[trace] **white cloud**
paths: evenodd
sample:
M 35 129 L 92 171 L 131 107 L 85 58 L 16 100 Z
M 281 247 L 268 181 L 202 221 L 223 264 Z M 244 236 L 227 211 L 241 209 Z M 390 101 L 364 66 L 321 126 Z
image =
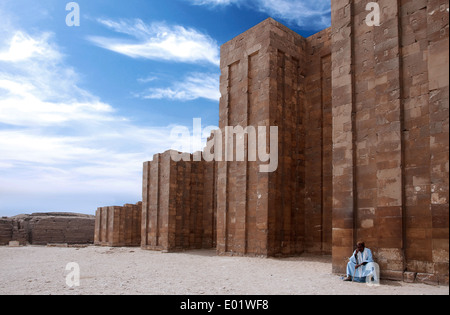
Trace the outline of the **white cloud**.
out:
M 107 205 L 111 196 L 129 196 L 128 202 L 135 202 L 140 199 L 142 162 L 151 159 L 154 154 L 169 149 L 170 126 L 158 128 L 142 127 L 135 125 L 126 118 L 118 116 L 113 106 L 103 102 L 97 97 L 78 86 L 78 76 L 75 70 L 65 63 L 65 58 L 53 41 L 52 33 L 45 33 L 32 36 L 20 30 L 11 30 L 0 44 L 0 174 L 0 211 L 4 211 L 6 206 L 12 207 L 16 204 L 24 204 L 22 200 L 33 198 L 39 193 L 40 203 L 52 204 L 52 198 L 61 199 L 63 195 L 74 201 L 89 193 L 91 203 L 96 200 L 100 205 Z M 73 205 L 68 205 L 69 209 L 59 208 L 58 211 L 73 210 Z M 78 209 L 90 212 L 94 209 Z M 26 53 L 21 51 L 27 47 Z
M 225 5 L 235 4 L 240 2 L 240 0 L 191 0 L 193 4 L 198 5 L 220 6 L 227 6 Z
M 319 31 L 330 26 L 331 24 L 331 15 L 330 0 L 186 0 L 195 5 L 199 5 L 213 7 L 233 5 L 245 6 L 251 9 L 265 13 L 274 18 L 281 19 L 294 24 L 303 29 L 311 30 L 315 29 Z
M 33 37 L 21 31 L 15 31 L 5 48 L 1 49 L 0 60 L 2 67 L 0 71 L 0 123 L 18 126 L 46 126 L 65 123 L 70 121 L 89 120 L 110 120 L 114 117 L 110 115 L 114 110 L 110 105 L 103 103 L 86 91 L 80 89 L 77 85 L 77 75 L 73 69 L 64 64 L 62 54 L 51 44 L 52 36 L 49 32 L 39 36 Z
M 14 35 L 10 41 L 8 49 L 0 52 L 0 61 L 4 61 L 17 62 L 26 60 L 32 57 L 36 58 L 57 59 L 61 57 L 59 53 L 52 48 L 48 43 L 48 38 L 52 35 L 48 33 L 44 33 L 40 38 L 33 38 L 26 34 L 18 30 Z
M 191 101 L 199 98 L 203 98 L 218 102 L 220 98 L 219 83 L 219 74 L 194 73 L 187 76 L 183 81 L 177 82 L 170 87 L 160 88 L 151 88 L 136 96 L 146 99 L 166 99 L 184 101 Z
M 136 80 L 140 83 L 144 83 L 142 84 L 152 82 L 159 79 L 157 78 L 159 77 L 153 76 L 148 76 L 144 78 L 139 78 Z
M 268 14 L 276 18 L 280 18 L 294 23 L 301 28 L 316 28 L 320 29 L 328 27 L 331 25 L 331 14 L 330 1 L 328 0 L 300 1 L 296 0 L 258 0 L 258 9 L 263 12 Z
M 198 31 L 192 28 L 187 28 L 177 25 L 170 26 L 162 23 L 154 23 L 150 25 L 145 24 L 142 20 L 137 19 L 131 22 L 122 20 L 118 22 L 107 20 L 97 20 L 102 24 L 116 32 L 132 36 L 135 39 L 123 39 L 92 36 L 88 38 L 94 44 L 106 49 L 134 58 L 142 58 L 156 60 L 160 60 L 189 63 L 208 63 L 217 66 L 220 64 L 220 50 L 216 41 L 209 36 Z
M 84 102 L 74 101 L 71 103 L 65 103 L 47 102 L 26 91 L 27 88 L 26 83 L 20 86 L 17 82 L 4 80 L 0 80 L 0 88 L 7 90 L 9 96 L 0 100 L 0 122 L 6 124 L 18 126 L 32 126 L 39 125 L 44 126 L 57 125 L 61 125 L 68 122 L 80 121 L 84 120 L 88 121 L 92 120 L 99 121 L 110 121 L 115 118 L 106 114 L 113 112 L 112 107 L 97 100 L 93 100 L 90 102 Z M 15 87 L 23 88 L 15 93 Z

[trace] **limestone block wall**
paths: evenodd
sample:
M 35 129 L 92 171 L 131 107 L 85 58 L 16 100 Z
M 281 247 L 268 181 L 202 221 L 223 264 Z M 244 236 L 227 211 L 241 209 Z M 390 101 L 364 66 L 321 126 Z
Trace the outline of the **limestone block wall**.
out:
M 3 245 L 8 245 L 11 240 L 12 240 L 13 230 L 13 221 L 7 218 L 4 218 L 0 219 L 0 246 Z
M 305 154 L 303 158 L 305 167 L 304 176 L 304 192 L 303 196 L 305 225 L 305 251 L 315 253 L 331 254 L 332 240 L 332 151 L 333 147 L 332 138 L 332 124 L 331 69 L 332 62 L 331 49 L 331 27 L 306 39 L 307 43 L 305 62 L 306 69 L 305 86 L 305 103 L 302 115 L 303 124 L 305 129 L 302 133 L 305 145 Z
M 278 169 L 272 173 L 264 173 L 260 171 L 261 161 L 249 161 L 248 156 L 249 141 L 247 136 L 244 161 L 218 161 L 217 206 L 217 249 L 220 254 L 273 256 L 300 253 L 303 249 L 301 226 L 302 216 L 300 209 L 300 195 L 293 192 L 299 191 L 302 184 L 300 169 L 304 166 L 301 161 L 303 150 L 301 135 L 298 131 L 301 124 L 301 108 L 302 102 L 301 77 L 304 72 L 304 56 L 301 51 L 305 49 L 306 42 L 302 37 L 270 18 L 222 46 L 221 51 L 221 74 L 220 128 L 224 135 L 226 127 L 264 127 L 268 136 L 265 143 L 269 143 L 269 126 L 278 126 L 279 139 L 278 146 Z M 258 144 L 263 139 L 258 135 Z
M 215 162 L 193 161 L 193 155 L 187 154 L 191 160 L 175 162 L 171 157 L 171 150 L 161 154 L 155 155 L 152 161 L 144 163 L 143 182 L 143 203 L 141 233 L 142 237 L 141 245 L 143 249 L 173 251 L 189 249 L 211 248 L 215 246 Z
M 203 186 L 203 219 L 202 244 L 203 242 L 202 248 L 216 248 L 217 244 L 217 170 L 218 164 L 214 161 L 207 162 L 202 160 L 203 168 L 203 185 L 199 187 L 201 190 Z M 212 134 L 208 139 L 208 141 L 214 141 Z M 214 154 L 214 150 L 210 152 Z
M 123 247 L 127 246 L 131 247 L 136 246 L 140 246 L 141 238 L 141 224 L 142 202 L 135 204 L 126 204 L 120 207 L 118 206 L 102 207 L 97 209 L 96 214 L 94 244 L 100 246 Z
M 305 249 L 305 242 L 301 242 L 305 237 L 301 222 L 306 219 L 303 196 L 299 194 L 301 181 L 305 181 L 301 159 L 306 156 L 304 144 L 305 139 L 300 138 L 303 130 L 305 137 L 309 132 L 301 116 L 305 98 L 304 79 L 306 72 L 306 47 L 307 43 L 305 39 L 279 23 L 272 20 L 267 20 L 273 24 L 269 27 L 269 36 L 270 40 L 268 48 L 269 62 L 269 80 L 270 84 L 269 93 L 269 101 L 267 109 L 269 126 L 278 126 L 278 167 L 276 171 L 268 174 L 269 179 L 267 212 L 268 216 L 268 245 L 267 252 L 268 256 L 284 255 L 288 256 L 302 253 Z M 305 230 L 308 224 L 305 220 Z
M 34 245 L 41 245 L 65 243 L 70 244 L 82 244 L 93 243 L 93 239 L 94 225 L 95 221 L 92 216 L 56 216 L 51 215 L 47 216 L 35 216 L 28 222 L 29 234 L 29 242 Z
M 34 227 L 33 223 L 37 220 L 36 216 L 51 216 L 52 214 L 45 215 L 41 214 L 36 215 L 32 215 L 29 217 L 21 218 L 21 216 L 15 217 L 12 220 L 12 240 L 19 242 L 20 245 L 26 245 L 33 242 L 32 235 L 32 230 Z M 92 230 L 88 227 L 93 225 L 89 224 L 83 228 L 84 233 L 78 237 L 75 243 L 82 244 L 88 243 L 92 243 Z M 64 235 L 74 232 L 75 228 L 70 231 L 63 231 Z M 66 219 L 69 219 L 67 214 L 62 213 L 60 217 L 66 217 Z M 81 215 L 85 218 L 87 216 Z M 93 218 L 88 216 L 91 220 Z M 71 216 L 77 216 L 76 214 Z
M 22 245 L 28 245 L 67 244 L 71 245 L 76 244 L 92 244 L 94 241 L 94 235 L 95 217 L 90 215 L 67 213 L 34 213 L 30 215 L 22 215 L 0 220 L 0 245 L 6 245 L 11 241 L 17 241 Z
M 448 57 L 448 1 L 394 1 L 380 0 L 381 16 L 380 26 L 368 26 L 365 21 L 368 14 L 366 10 L 367 1 L 332 1 L 332 82 L 333 104 L 333 271 L 342 272 L 345 268 L 346 261 L 357 239 L 363 239 L 373 248 L 383 276 L 396 279 L 430 277 L 436 282 L 448 282 Z
M 220 127 L 223 134 L 228 126 L 254 127 L 265 126 L 268 132 L 270 126 L 278 126 L 278 168 L 272 173 L 261 173 L 259 167 L 266 163 L 248 161 L 248 153 L 243 162 L 218 161 L 218 250 L 220 254 L 273 256 L 299 254 L 304 252 L 331 253 L 332 168 L 331 61 L 331 29 L 325 30 L 309 38 L 305 39 L 272 19 L 268 19 L 222 46 L 221 53 L 221 80 Z M 252 139 L 247 134 L 245 148 L 246 154 Z M 258 143 L 262 140 L 258 134 Z

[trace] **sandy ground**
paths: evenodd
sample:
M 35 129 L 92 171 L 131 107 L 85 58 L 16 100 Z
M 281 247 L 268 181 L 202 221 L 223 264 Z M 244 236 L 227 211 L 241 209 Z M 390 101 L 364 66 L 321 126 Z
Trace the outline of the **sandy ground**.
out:
M 122 295 L 267 295 L 334 295 L 338 294 L 349 295 L 449 295 L 449 287 L 382 281 L 379 287 L 371 287 L 365 284 L 342 282 L 338 276 L 331 273 L 330 257 L 317 257 L 309 256 L 285 259 L 271 259 L 240 257 L 228 257 L 216 256 L 215 251 L 195 251 L 180 253 L 166 253 L 146 251 L 136 248 L 114 248 L 104 247 L 68 248 L 27 246 L 16 248 L 0 247 L 0 295 L 20 295 Z M 66 278 L 71 271 L 66 271 L 66 265 L 71 262 L 76 262 L 80 268 L 80 286 L 71 288 L 66 283 Z

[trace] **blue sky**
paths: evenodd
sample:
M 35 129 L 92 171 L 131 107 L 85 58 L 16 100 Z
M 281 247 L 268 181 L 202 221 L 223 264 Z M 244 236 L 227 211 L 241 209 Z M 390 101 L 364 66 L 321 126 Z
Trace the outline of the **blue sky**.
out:
M 80 26 L 66 26 L 66 4 L 71 1 L 55 0 L 1 0 L 0 8 L 0 216 L 45 211 L 67 211 L 94 214 L 96 207 L 141 201 L 142 162 L 152 159 L 153 155 L 171 148 L 175 140 L 169 136 L 175 126 L 192 128 L 194 118 L 202 118 L 202 127 L 219 125 L 219 54 L 221 45 L 267 18 L 272 17 L 306 37 L 330 26 L 330 0 L 272 0 L 130 0 L 126 1 L 100 0 L 75 0 L 80 9 Z

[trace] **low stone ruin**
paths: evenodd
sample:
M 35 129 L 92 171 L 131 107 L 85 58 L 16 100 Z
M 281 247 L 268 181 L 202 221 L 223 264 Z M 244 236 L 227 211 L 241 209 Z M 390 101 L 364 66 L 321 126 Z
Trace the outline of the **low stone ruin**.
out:
M 76 244 L 92 244 L 94 240 L 95 216 L 82 214 L 66 213 L 34 213 L 30 215 L 28 214 L 19 215 L 14 217 L 4 217 L 0 219 L 0 245 L 7 245 L 12 241 L 17 242 L 21 245 L 38 245 L 61 244 L 73 245 Z

